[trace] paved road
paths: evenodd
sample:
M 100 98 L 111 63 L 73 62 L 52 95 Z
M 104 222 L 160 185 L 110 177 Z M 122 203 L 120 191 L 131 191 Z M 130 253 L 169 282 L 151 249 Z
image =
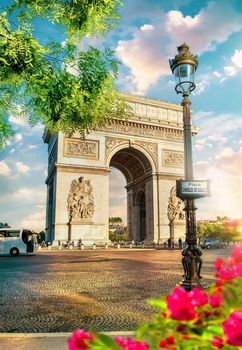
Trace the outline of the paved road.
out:
M 180 280 L 182 275 L 181 260 L 181 252 L 177 250 L 172 251 L 148 249 L 105 250 L 42 251 L 35 256 L 7 257 L 0 257 L 0 332 L 69 332 L 78 327 L 86 329 L 92 327 L 99 331 L 123 331 L 134 330 L 140 322 L 149 321 L 154 311 L 145 301 L 149 298 L 157 298 L 162 294 L 169 292 Z M 204 252 L 203 278 L 212 281 L 213 263 L 218 255 L 225 256 L 229 254 L 229 248 L 222 250 L 213 250 Z

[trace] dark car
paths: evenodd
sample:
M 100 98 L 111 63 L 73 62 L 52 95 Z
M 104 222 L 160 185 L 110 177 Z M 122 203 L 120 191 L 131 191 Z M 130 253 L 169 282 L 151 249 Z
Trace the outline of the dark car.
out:
M 227 247 L 227 243 L 226 242 L 219 239 L 210 238 L 206 238 L 208 239 L 205 239 L 201 246 L 203 249 L 220 248 L 225 248 Z

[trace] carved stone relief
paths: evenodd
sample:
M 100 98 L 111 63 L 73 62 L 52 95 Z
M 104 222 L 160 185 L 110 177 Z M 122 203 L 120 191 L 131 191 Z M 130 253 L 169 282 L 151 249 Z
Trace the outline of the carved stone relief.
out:
M 67 208 L 69 216 L 69 223 L 90 223 L 94 212 L 94 204 L 93 189 L 91 185 L 90 180 L 84 180 L 84 176 L 82 176 L 76 179 L 71 182 L 69 194 L 67 200 Z
M 119 145 L 123 144 L 128 146 L 129 144 L 129 140 L 125 139 L 118 138 L 106 137 L 105 140 L 105 153 L 106 159 L 108 155 L 112 150 L 112 149 Z
M 156 166 L 158 161 L 157 148 L 157 144 L 148 142 L 139 141 L 135 141 L 134 144 L 135 145 L 141 146 L 143 148 L 148 152 L 155 162 L 156 164 Z
M 167 212 L 167 216 L 170 221 L 174 221 L 176 219 L 180 220 L 184 220 L 185 216 L 184 211 L 184 205 L 183 201 L 176 196 L 176 187 L 174 186 L 171 188 L 170 195 L 168 202 Z
M 154 138 L 166 140 L 171 141 L 183 142 L 183 134 L 182 130 L 175 129 L 152 125 L 125 121 L 117 121 L 105 126 L 99 128 L 99 130 L 104 131 L 112 132 L 121 134 L 138 136 Z
M 184 166 L 184 156 L 183 152 L 177 151 L 163 150 L 162 153 L 162 158 L 163 166 L 170 167 L 174 167 L 183 168 Z
M 65 148 L 64 155 L 70 157 L 76 157 L 92 159 L 98 159 L 99 157 L 99 145 L 98 141 L 85 140 L 75 139 L 70 139 L 66 138 L 65 141 Z

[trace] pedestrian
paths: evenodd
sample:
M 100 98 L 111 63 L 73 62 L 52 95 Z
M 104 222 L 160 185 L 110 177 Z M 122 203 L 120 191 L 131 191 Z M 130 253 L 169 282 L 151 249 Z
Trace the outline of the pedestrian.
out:
M 180 237 L 178 241 L 179 249 L 182 249 L 182 239 Z
M 168 240 L 168 248 L 171 248 L 171 244 L 172 242 L 170 237 Z

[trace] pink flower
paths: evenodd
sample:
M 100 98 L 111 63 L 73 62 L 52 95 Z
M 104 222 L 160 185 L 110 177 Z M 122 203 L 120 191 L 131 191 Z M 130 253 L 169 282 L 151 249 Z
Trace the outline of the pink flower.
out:
M 221 304 L 224 300 L 225 299 L 218 295 L 211 295 L 209 302 L 210 305 L 212 305 L 210 306 L 214 308 L 220 306 Z
M 162 348 L 166 348 L 167 344 L 166 340 L 160 340 L 158 344 L 159 347 Z
M 235 259 L 231 258 L 229 258 L 226 263 L 227 264 L 221 265 L 216 274 L 217 277 L 223 280 L 230 280 L 234 279 L 238 277 L 242 277 L 242 263 Z M 235 254 L 239 260 L 239 255 L 238 251 L 236 251 L 237 253 Z
M 190 292 L 185 291 L 182 287 L 176 287 L 170 295 L 167 296 L 166 300 L 168 308 L 171 314 L 171 317 L 177 320 L 185 321 L 194 319 L 197 317 L 197 313 L 194 307 L 205 305 L 208 301 L 208 297 L 206 293 L 198 288 L 195 288 Z
M 242 263 L 242 245 L 239 245 L 233 249 L 232 252 L 232 256 L 235 261 Z
M 69 350 L 83 350 L 88 349 L 89 345 L 87 344 L 85 340 L 92 340 L 92 335 L 88 332 L 86 332 L 81 329 L 78 329 L 74 331 L 73 335 L 69 338 L 68 342 Z
M 228 344 L 236 346 L 242 346 L 242 310 L 238 310 L 240 311 L 235 311 L 231 313 L 229 317 L 224 321 L 222 327 L 227 340 Z
M 135 339 L 130 338 L 124 339 L 121 337 L 115 337 L 115 340 L 118 345 L 124 350 L 147 350 L 149 349 L 149 345 L 146 343 L 133 340 Z
M 170 346 L 175 344 L 175 340 L 174 336 L 169 336 L 164 340 L 160 340 L 158 344 L 159 347 L 162 348 L 168 349 L 170 350 L 175 349 L 177 348 L 173 347 Z
M 182 320 L 186 321 L 195 319 L 197 315 L 197 313 L 194 309 L 194 305 L 192 304 L 191 299 L 189 295 L 189 292 L 186 292 L 183 288 L 179 287 L 176 287 L 166 298 L 166 302 L 172 318 L 178 320 L 182 321 Z
M 198 288 L 194 288 L 189 294 L 189 296 L 191 299 L 191 303 L 195 306 L 202 306 L 208 303 L 208 297 L 206 293 Z
M 219 258 L 215 261 L 214 266 L 214 268 L 217 270 L 221 268 L 221 267 L 225 265 L 225 262 L 220 258 Z
M 211 342 L 212 345 L 217 348 L 220 349 L 224 346 L 224 342 L 222 338 L 215 336 L 214 336 L 212 341 Z

